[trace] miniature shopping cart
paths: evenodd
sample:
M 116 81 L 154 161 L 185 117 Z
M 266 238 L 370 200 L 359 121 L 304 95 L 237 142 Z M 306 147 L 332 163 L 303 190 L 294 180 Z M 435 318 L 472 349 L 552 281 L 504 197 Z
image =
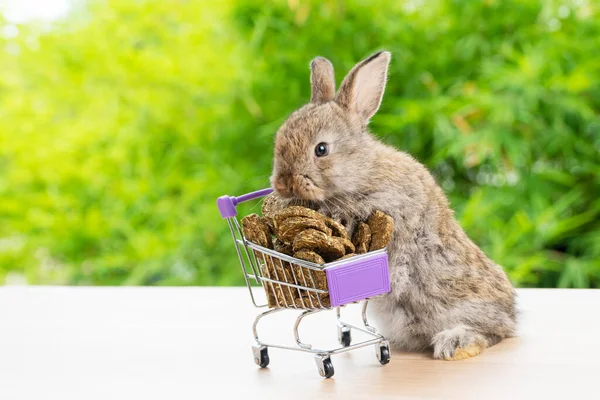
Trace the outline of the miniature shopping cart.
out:
M 237 218 L 237 204 L 269 195 L 273 189 L 265 189 L 238 197 L 222 196 L 216 202 L 223 218 L 227 220 L 253 304 L 257 307 L 264 307 L 268 305 L 257 303 L 252 287 L 252 281 L 262 286 L 273 308 L 258 315 L 253 323 L 253 331 L 256 343 L 253 347 L 254 358 L 257 365 L 263 368 L 269 364 L 268 347 L 301 351 L 314 354 L 320 375 L 326 378 L 333 376 L 334 370 L 330 356 L 374 344 L 377 358 L 382 365 L 388 364 L 390 357 L 389 344 L 385 337 L 377 333 L 375 328 L 369 325 L 367 318 L 367 307 L 369 298 L 389 292 L 390 288 L 387 253 L 384 249 L 321 265 L 298 259 L 258 245 L 246 239 Z M 338 337 L 341 347 L 327 350 L 313 348 L 311 344 L 300 341 L 298 330 L 301 322 L 305 317 L 332 308 L 336 310 Z M 290 310 L 301 310 L 292 330 L 298 347 L 261 342 L 256 328 L 260 320 L 264 317 L 281 311 Z M 362 311 L 363 328 L 341 320 L 340 308 L 350 303 L 355 303 L 363 300 Z M 371 339 L 362 342 L 351 344 L 351 329 L 366 333 Z M 318 273 L 322 277 L 324 272 L 327 282 L 327 290 L 316 284 Z M 276 266 L 270 274 L 266 266 Z

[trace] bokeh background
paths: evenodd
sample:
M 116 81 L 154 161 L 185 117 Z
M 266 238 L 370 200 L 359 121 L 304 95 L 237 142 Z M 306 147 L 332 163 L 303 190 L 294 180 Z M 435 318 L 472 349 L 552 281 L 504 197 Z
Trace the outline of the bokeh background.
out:
M 125 285 L 237 285 L 243 282 L 228 229 L 215 208 L 215 199 L 222 194 L 238 195 L 268 186 L 274 132 L 287 115 L 309 99 L 309 61 L 316 55 L 326 56 L 335 64 L 338 83 L 353 65 L 376 50 L 387 49 L 394 53 L 384 103 L 370 126 L 380 139 L 414 155 L 429 167 L 450 198 L 458 219 L 471 237 L 506 270 L 515 285 L 523 287 L 600 287 L 600 3 L 593 0 L 544 0 L 274 1 L 52 0 L 38 2 L 25 0 L 0 3 L 0 284 Z M 259 210 L 258 201 L 241 208 L 243 213 Z

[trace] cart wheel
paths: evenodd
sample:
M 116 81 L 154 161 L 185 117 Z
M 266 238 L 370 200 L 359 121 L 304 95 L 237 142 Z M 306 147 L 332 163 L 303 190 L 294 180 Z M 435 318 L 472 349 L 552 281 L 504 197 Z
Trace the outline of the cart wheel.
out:
M 262 346 L 254 345 L 253 348 L 254 360 L 257 365 L 262 368 L 268 367 L 270 360 L 268 355 L 268 351 L 266 346 Z
M 390 357 L 390 352 L 389 345 L 385 343 L 386 344 L 382 343 L 383 344 L 378 345 L 377 358 L 381 365 L 385 365 L 389 363 L 391 356 Z
M 344 327 L 339 328 L 338 334 L 338 338 L 340 343 L 343 347 L 347 347 L 350 346 L 351 342 L 351 328 L 347 326 L 342 326 Z
M 333 365 L 329 356 L 316 356 L 316 362 L 319 370 L 319 374 L 323 377 L 325 378 L 329 378 L 333 376 L 334 374 L 334 369 Z

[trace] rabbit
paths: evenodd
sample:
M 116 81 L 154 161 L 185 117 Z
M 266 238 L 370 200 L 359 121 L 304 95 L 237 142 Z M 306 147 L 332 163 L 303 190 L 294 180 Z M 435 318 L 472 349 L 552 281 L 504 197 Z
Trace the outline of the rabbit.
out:
M 381 142 L 369 132 L 367 125 L 380 106 L 386 83 L 391 54 L 381 50 L 357 64 L 347 75 L 336 92 L 333 66 L 326 58 L 318 57 L 310 62 L 311 101 L 291 114 L 278 130 L 275 137 L 273 168 L 271 182 L 275 195 L 283 199 L 282 205 L 303 202 L 344 223 L 351 232 L 356 221 L 364 220 L 375 210 L 380 210 L 393 217 L 395 224 L 391 241 L 388 246 L 391 292 L 371 300 L 371 307 L 380 330 L 395 348 L 410 351 L 432 350 L 435 359 L 458 360 L 475 356 L 504 338 L 514 335 L 516 323 L 515 292 L 503 269 L 486 256 L 467 236 L 457 221 L 445 195 L 425 166 L 409 155 Z

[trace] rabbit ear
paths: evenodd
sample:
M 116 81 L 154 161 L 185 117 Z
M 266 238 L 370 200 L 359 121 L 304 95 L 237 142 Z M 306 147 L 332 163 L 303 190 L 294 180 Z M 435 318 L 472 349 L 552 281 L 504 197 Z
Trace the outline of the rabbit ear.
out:
M 367 122 L 377 111 L 381 103 L 386 83 L 388 66 L 392 55 L 386 51 L 381 51 L 373 55 L 356 65 L 348 74 L 343 81 L 335 99 L 338 104 L 348 110 L 358 114 Z
M 330 61 L 322 57 L 317 57 L 310 62 L 311 74 L 311 103 L 322 103 L 327 102 L 333 99 L 335 94 L 335 85 L 334 68 Z

